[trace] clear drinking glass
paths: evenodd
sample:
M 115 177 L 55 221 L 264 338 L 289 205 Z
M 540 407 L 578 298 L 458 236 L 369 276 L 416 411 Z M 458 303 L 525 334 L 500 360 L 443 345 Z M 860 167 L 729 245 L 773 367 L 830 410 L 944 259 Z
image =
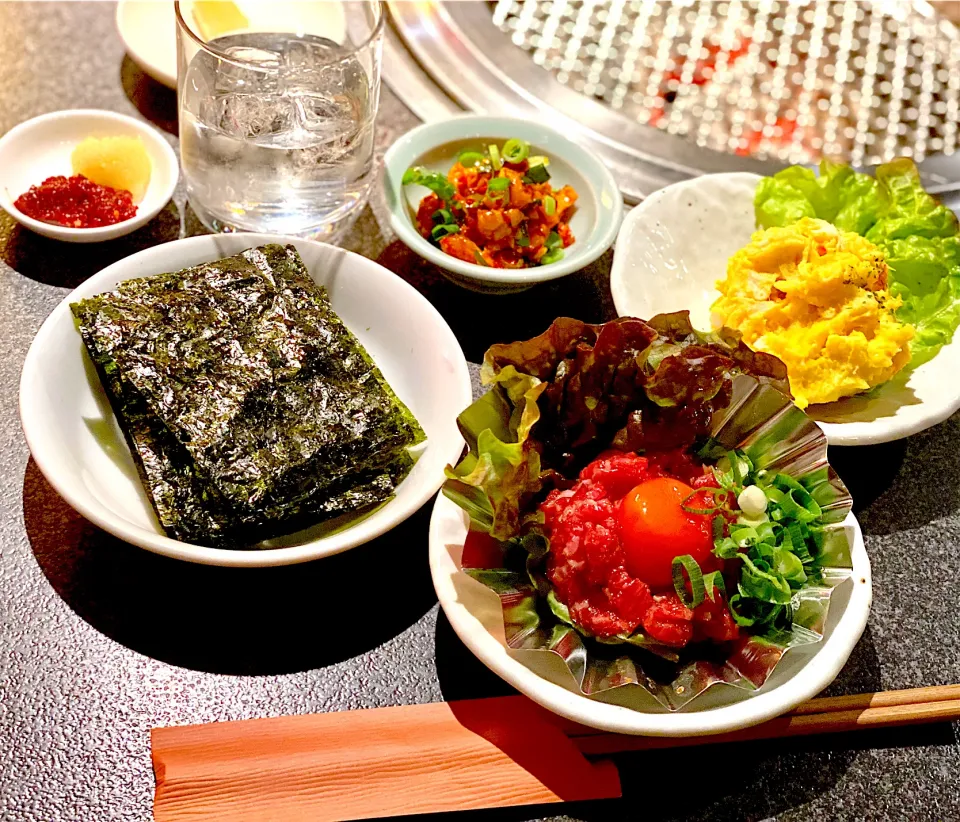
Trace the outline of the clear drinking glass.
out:
M 181 157 L 190 204 L 203 223 L 213 231 L 254 231 L 289 234 L 335 242 L 345 234 L 366 202 L 371 181 L 375 120 L 379 99 L 384 13 L 381 2 L 263 2 L 242 6 L 250 15 L 219 22 L 234 29 L 206 40 L 201 33 L 211 22 L 197 20 L 193 4 L 176 2 L 178 50 L 178 92 Z

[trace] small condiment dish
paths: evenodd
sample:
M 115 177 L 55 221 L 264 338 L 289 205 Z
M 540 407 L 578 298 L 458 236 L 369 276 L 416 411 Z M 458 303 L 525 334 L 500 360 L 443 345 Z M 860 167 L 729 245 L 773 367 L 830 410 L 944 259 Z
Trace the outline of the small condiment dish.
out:
M 451 281 L 470 289 L 490 293 L 509 293 L 524 290 L 536 284 L 565 276 L 583 268 L 598 258 L 613 244 L 622 216 L 622 199 L 613 175 L 596 155 L 544 124 L 531 120 L 480 115 L 466 115 L 419 126 L 400 138 L 386 153 L 384 182 L 392 227 L 402 242 L 419 255 L 441 268 Z M 422 236 L 415 225 L 416 209 L 428 190 L 420 186 L 402 184 L 403 173 L 412 166 L 423 166 L 446 175 L 462 151 L 481 150 L 493 143 L 500 145 L 512 137 L 530 143 L 530 154 L 548 156 L 552 185 L 558 188 L 570 184 L 579 195 L 569 222 L 576 241 L 565 249 L 562 260 L 545 265 L 519 269 L 500 269 L 463 261 L 445 253 Z
M 444 480 L 444 466 L 457 461 L 464 445 L 455 417 L 471 401 L 471 383 L 466 361 L 454 334 L 435 308 L 411 286 L 374 261 L 329 245 L 292 237 L 247 233 L 196 236 L 154 246 L 120 260 L 91 277 L 63 299 L 40 328 L 25 358 L 20 385 L 20 415 L 25 437 L 37 467 L 60 496 L 85 518 L 117 537 L 152 552 L 195 563 L 239 567 L 281 566 L 321 558 L 355 547 L 385 533 L 414 513 L 434 495 Z M 326 288 L 335 311 L 364 346 L 398 396 L 415 415 L 429 438 L 418 450 L 417 462 L 385 504 L 347 520 L 330 521 L 258 544 L 254 549 L 224 549 L 187 543 L 167 536 L 159 525 L 109 401 L 78 332 L 69 304 L 112 289 L 121 281 L 163 273 L 227 257 L 266 243 L 293 243 L 311 276 Z
M 748 243 L 755 229 L 754 193 L 760 177 L 749 172 L 706 175 L 665 187 L 650 196 L 626 215 L 617 238 L 617 249 L 611 273 L 611 292 L 619 315 L 647 318 L 659 313 L 689 309 L 694 326 L 704 331 L 711 329 L 710 305 L 720 296 L 715 283 L 725 277 L 728 258 Z M 960 409 L 960 385 L 955 378 L 960 366 L 960 329 L 951 343 L 944 346 L 934 358 L 914 368 L 908 367 L 873 390 L 830 403 L 808 406 L 806 413 L 819 423 L 831 445 L 869 445 L 900 439 L 940 423 Z
M 0 138 L 0 206 L 24 227 L 44 236 L 68 242 L 87 243 L 109 240 L 131 233 L 151 221 L 172 198 L 179 176 L 179 165 L 176 153 L 160 133 L 142 120 L 110 111 L 91 109 L 79 109 L 53 112 L 33 118 L 13 128 Z M 14 201 L 32 186 L 38 185 L 51 176 L 72 176 L 71 156 L 75 147 L 87 137 L 103 138 L 108 136 L 140 137 L 151 161 L 151 173 L 149 185 L 134 217 L 111 225 L 86 228 L 66 227 L 33 219 L 15 208 Z

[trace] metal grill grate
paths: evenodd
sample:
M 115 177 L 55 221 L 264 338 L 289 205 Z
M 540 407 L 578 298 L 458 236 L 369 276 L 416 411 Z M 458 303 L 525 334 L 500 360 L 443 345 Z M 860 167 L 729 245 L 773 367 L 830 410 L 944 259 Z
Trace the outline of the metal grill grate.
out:
M 953 25 L 939 20 L 925 4 L 888 0 L 732 0 L 689 2 L 642 0 L 500 0 L 493 5 L 494 23 L 562 84 L 605 103 L 640 122 L 680 135 L 710 149 L 793 162 L 811 162 L 823 155 L 845 157 L 855 164 L 871 164 L 902 155 L 922 159 L 927 153 L 952 152 L 957 148 L 957 120 L 960 115 L 960 36 Z

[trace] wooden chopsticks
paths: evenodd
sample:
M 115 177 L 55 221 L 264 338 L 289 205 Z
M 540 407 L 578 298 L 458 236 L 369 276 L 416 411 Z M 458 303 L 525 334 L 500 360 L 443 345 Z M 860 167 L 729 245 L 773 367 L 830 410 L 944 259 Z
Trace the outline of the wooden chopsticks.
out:
M 596 732 L 586 728 L 567 728 L 567 733 L 584 755 L 603 755 L 629 751 L 798 736 L 954 720 L 960 719 L 960 684 L 815 699 L 802 704 L 790 713 L 745 730 L 709 736 L 687 737 L 640 737 Z

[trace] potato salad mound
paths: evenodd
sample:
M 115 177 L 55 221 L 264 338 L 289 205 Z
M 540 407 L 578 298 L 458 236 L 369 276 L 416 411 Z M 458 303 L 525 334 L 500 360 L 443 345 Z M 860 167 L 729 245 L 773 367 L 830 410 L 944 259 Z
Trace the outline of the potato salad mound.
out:
M 722 296 L 712 305 L 712 324 L 737 329 L 750 348 L 776 355 L 787 367 L 791 389 L 798 407 L 834 401 L 867 390 L 888 380 L 906 365 L 910 358 L 909 344 L 915 333 L 913 326 L 898 321 L 894 312 L 902 302 L 887 290 L 887 266 L 881 250 L 858 234 L 840 230 L 826 221 L 805 217 L 794 224 L 756 232 L 748 245 L 729 258 L 726 278 L 716 284 Z

